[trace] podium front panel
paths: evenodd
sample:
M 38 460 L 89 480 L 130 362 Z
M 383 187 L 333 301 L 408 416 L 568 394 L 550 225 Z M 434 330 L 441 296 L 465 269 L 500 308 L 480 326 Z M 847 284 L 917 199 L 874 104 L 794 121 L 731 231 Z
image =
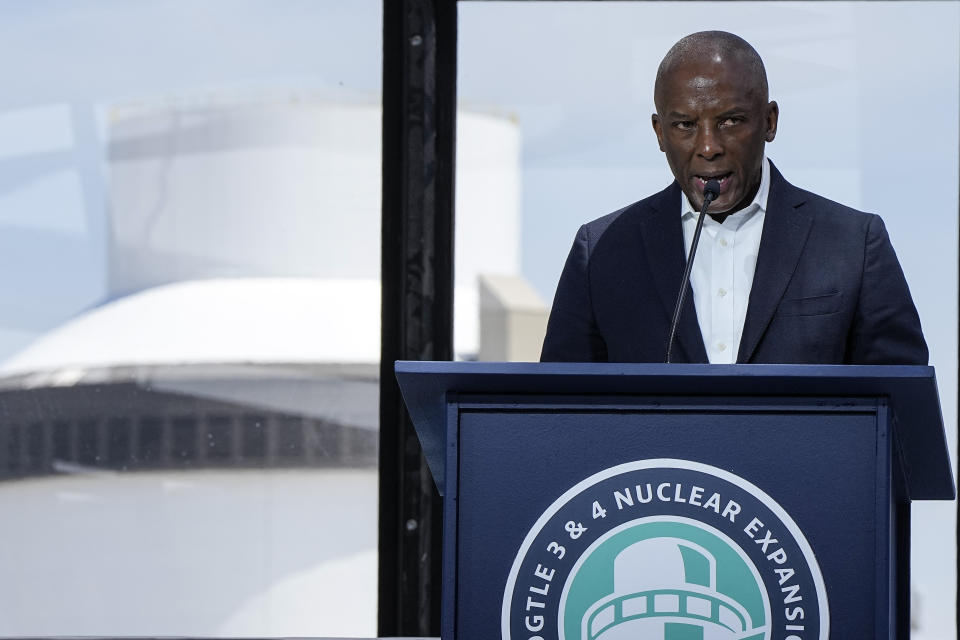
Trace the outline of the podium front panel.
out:
M 452 398 L 448 414 L 446 489 L 455 493 L 446 514 L 445 535 L 451 546 L 445 569 L 445 600 L 455 610 L 445 610 L 444 632 L 463 640 L 518 639 L 611 640 L 628 637 L 676 639 L 725 637 L 795 640 L 832 637 L 883 637 L 894 623 L 888 554 L 891 543 L 891 463 L 885 404 L 873 399 L 831 399 L 825 402 L 767 398 L 589 398 L 510 397 L 510 401 L 466 395 Z

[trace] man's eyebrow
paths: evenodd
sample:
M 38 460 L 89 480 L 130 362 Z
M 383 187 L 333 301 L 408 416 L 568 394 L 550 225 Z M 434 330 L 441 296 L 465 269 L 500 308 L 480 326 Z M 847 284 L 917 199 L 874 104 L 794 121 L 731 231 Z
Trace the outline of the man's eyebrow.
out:
M 743 115 L 749 111 L 748 107 L 736 106 L 721 113 L 716 117 L 720 118 Z
M 680 118 L 681 119 L 693 119 L 693 117 L 688 114 L 682 112 L 676 111 L 672 111 L 667 114 L 669 118 L 674 119 Z

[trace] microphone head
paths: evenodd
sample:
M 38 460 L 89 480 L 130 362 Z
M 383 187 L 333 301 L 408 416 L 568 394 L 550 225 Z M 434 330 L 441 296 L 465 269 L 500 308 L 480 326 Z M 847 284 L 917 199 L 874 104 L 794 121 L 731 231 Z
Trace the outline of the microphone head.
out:
M 711 202 L 719 196 L 720 190 L 720 183 L 715 179 L 709 179 L 704 186 L 704 201 Z

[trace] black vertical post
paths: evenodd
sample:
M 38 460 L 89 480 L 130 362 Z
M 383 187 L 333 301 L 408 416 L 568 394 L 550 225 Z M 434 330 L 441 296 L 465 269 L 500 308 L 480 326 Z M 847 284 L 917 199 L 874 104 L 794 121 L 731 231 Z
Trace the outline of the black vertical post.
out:
M 456 0 L 384 0 L 382 223 L 382 334 L 380 380 L 380 435 L 378 635 L 383 636 L 437 636 L 440 632 L 440 593 L 442 505 L 401 398 L 393 372 L 394 360 L 452 360 L 453 292 L 453 226 L 456 86 Z

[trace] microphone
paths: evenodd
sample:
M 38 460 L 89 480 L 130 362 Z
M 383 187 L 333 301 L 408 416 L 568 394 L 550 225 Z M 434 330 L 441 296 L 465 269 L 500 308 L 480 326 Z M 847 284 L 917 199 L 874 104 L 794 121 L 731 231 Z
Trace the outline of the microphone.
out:
M 672 349 L 679 320 L 689 283 L 689 279 L 704 220 L 710 203 L 718 197 L 720 190 L 719 182 L 715 179 L 709 179 L 704 186 L 704 201 L 695 230 L 691 247 L 684 271 L 678 296 L 672 319 L 666 351 L 666 363 L 671 363 Z
M 705 212 L 708 205 L 719 196 L 720 187 L 718 179 L 711 179 L 706 182 L 704 189 L 704 203 L 703 212 Z

